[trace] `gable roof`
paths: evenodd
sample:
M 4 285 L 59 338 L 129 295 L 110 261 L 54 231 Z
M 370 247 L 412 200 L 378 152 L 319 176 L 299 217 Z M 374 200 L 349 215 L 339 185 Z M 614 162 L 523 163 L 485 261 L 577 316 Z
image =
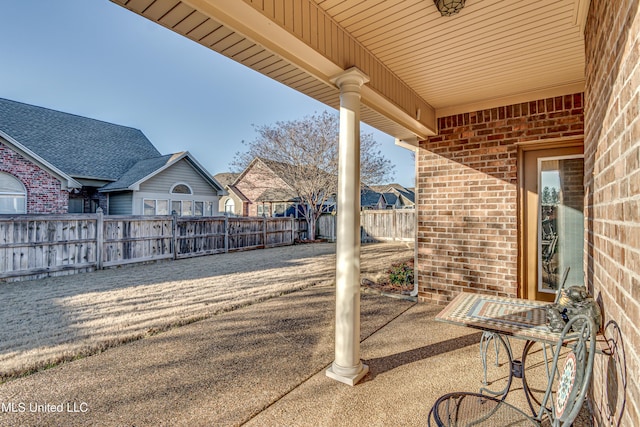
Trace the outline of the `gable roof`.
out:
M 238 175 L 233 183 L 234 185 L 241 181 L 244 176 L 258 163 L 262 163 L 266 167 L 277 177 L 281 179 L 289 189 L 293 190 L 290 184 L 291 177 L 287 175 L 286 171 L 291 166 L 284 163 L 271 160 L 264 158 L 259 157 L 255 157 L 243 171 Z
M 388 206 L 389 205 L 395 205 L 398 199 L 398 195 L 397 195 L 393 193 L 382 193 L 383 196 Z
M 239 173 L 225 172 L 223 173 L 219 173 L 214 175 L 214 179 L 219 182 L 222 186 L 227 187 L 225 186 L 230 186 L 233 184 L 240 174 Z
M 224 189 L 230 193 L 232 193 L 239 199 L 244 202 L 249 202 L 249 199 L 234 185 L 236 181 L 241 174 L 239 173 L 226 172 L 214 175 L 214 179 L 222 185 Z
M 220 195 L 224 195 L 224 188 L 187 151 L 163 156 L 140 130 L 76 115 L 5 99 L 0 98 L 0 134 L 19 151 L 51 170 L 60 177 L 68 180 L 70 187 L 82 187 L 76 179 L 92 179 L 98 181 L 112 181 L 100 188 L 102 192 L 126 190 L 137 190 L 140 184 L 181 160 L 186 159 L 194 168 Z
M 218 195 L 224 195 L 224 187 L 210 175 L 191 155 L 188 151 L 176 153 L 141 160 L 136 163 L 128 170 L 116 181 L 108 184 L 100 188 L 100 192 L 107 192 L 129 190 L 138 190 L 140 184 L 182 160 L 186 159 L 194 168 L 218 193 Z
M 360 193 L 361 207 L 374 206 L 378 204 L 382 195 L 369 187 L 364 186 L 361 189 Z
M 393 184 L 375 185 L 370 186 L 373 190 L 384 194 L 384 196 L 388 204 L 394 204 L 398 196 L 413 204 L 415 203 L 415 194 L 414 189 L 410 189 L 396 183 L 391 183 Z
M 140 160 L 157 157 L 161 155 L 140 130 L 19 102 L 0 98 L 0 131 L 10 137 L 12 143 L 18 144 L 18 148 L 34 154 L 56 169 L 73 178 L 90 178 L 113 181 L 118 179 Z

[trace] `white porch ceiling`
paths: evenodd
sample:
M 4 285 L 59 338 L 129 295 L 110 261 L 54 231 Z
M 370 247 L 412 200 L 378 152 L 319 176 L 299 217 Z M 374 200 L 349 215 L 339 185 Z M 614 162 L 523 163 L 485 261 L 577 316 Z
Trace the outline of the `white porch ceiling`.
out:
M 331 77 L 355 65 L 371 77 L 371 81 L 363 91 L 363 121 L 400 139 L 424 138 L 437 132 L 435 117 L 582 91 L 584 87 L 584 49 L 583 30 L 589 0 L 467 0 L 465 8 L 454 17 L 441 17 L 431 0 L 112 0 L 112 1 L 230 58 L 333 107 L 339 106 L 338 90 L 329 82 Z

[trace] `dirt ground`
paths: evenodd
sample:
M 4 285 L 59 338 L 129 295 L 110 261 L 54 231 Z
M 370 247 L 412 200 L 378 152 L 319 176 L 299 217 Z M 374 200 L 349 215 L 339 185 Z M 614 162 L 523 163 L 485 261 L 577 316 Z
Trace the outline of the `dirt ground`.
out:
M 216 255 L 162 263 L 135 266 L 24 282 L 0 283 L 3 305 L 0 318 L 0 382 L 18 374 L 99 352 L 111 347 L 253 303 L 315 285 L 335 283 L 335 244 L 315 243 L 284 247 Z M 361 278 L 376 282 L 382 280 L 390 264 L 413 258 L 413 244 L 401 243 L 363 244 L 361 256 Z

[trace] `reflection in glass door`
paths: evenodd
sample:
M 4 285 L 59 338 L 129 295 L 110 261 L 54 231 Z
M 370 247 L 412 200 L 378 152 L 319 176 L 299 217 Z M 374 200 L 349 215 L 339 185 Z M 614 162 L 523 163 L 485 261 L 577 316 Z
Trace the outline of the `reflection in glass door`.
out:
M 538 293 L 553 293 L 562 286 L 562 282 L 567 281 L 565 286 L 584 285 L 583 263 L 584 241 L 584 189 L 583 185 L 584 169 L 583 156 L 563 156 L 559 157 L 542 157 L 538 158 L 538 258 Z

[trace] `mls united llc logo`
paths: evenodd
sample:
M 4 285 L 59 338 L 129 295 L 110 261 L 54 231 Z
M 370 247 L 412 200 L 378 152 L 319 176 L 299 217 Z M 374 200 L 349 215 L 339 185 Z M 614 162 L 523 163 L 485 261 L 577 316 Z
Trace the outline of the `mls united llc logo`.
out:
M 88 412 L 89 408 L 88 404 L 85 402 L 67 402 L 55 404 L 44 402 L 45 403 L 31 402 L 0 402 L 0 412 L 5 413 L 84 413 Z

